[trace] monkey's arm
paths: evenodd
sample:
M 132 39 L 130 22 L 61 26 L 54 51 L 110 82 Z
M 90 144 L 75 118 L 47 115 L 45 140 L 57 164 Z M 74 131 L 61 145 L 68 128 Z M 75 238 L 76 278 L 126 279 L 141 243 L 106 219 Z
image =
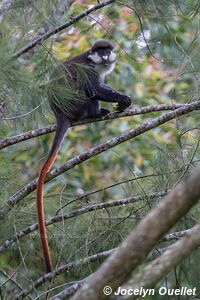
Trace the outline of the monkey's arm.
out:
M 43 199 L 44 185 L 47 174 L 48 173 L 56 158 L 60 147 L 64 136 L 69 126 L 69 121 L 63 116 L 58 114 L 57 119 L 57 124 L 56 131 L 51 149 L 48 157 L 40 172 L 37 187 L 37 209 L 38 223 L 40 235 L 41 243 L 46 270 L 47 273 L 52 271 L 52 267 L 51 258 L 46 232 L 45 221 L 44 212 Z
M 118 103 L 118 110 L 122 110 L 128 107 L 131 103 L 131 98 L 128 96 L 119 92 L 107 85 L 102 83 L 97 82 L 99 81 L 94 81 L 93 84 L 92 88 L 95 94 L 95 98 L 101 101 L 109 102 L 114 103 Z

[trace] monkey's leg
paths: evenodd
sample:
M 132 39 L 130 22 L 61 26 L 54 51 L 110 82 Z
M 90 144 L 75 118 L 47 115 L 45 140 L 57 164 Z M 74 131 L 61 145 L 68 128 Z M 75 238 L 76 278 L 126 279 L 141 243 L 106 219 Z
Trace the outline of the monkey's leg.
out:
M 110 110 L 102 108 L 100 110 L 100 116 L 104 116 L 110 113 Z
M 89 100 L 91 101 L 88 106 L 87 117 L 88 118 L 94 118 L 104 116 L 110 113 L 111 112 L 107 109 L 101 108 L 100 110 L 99 105 L 99 104 L 98 100 Z

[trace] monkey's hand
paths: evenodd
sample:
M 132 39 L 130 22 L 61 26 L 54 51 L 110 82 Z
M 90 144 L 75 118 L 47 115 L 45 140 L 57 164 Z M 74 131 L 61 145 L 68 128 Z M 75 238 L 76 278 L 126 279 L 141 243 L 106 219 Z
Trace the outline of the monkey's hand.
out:
M 123 95 L 123 96 L 120 100 L 116 105 L 114 108 L 118 111 L 122 111 L 126 109 L 126 108 L 130 106 L 131 102 L 131 98 L 129 96 Z

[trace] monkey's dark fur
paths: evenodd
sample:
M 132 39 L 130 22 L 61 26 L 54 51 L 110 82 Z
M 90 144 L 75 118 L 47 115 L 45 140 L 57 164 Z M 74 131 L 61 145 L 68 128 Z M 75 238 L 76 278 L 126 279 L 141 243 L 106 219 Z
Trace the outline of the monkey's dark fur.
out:
M 104 77 L 114 69 L 115 60 L 116 56 L 113 50 L 111 43 L 105 40 L 100 40 L 93 45 L 91 49 L 65 62 L 59 66 L 58 71 L 64 73 L 63 78 L 59 79 L 59 84 L 68 84 L 72 91 L 73 99 L 69 99 L 68 94 L 61 102 L 55 94 L 50 94 L 49 97 L 50 104 L 56 118 L 57 126 L 53 143 L 48 158 L 41 171 L 39 177 L 37 189 L 37 211 L 40 235 L 44 259 L 45 260 L 46 272 L 50 272 L 52 268 L 51 258 L 46 235 L 46 231 L 44 218 L 43 197 L 43 191 L 45 179 L 48 172 L 57 156 L 58 151 L 62 142 L 64 136 L 72 121 L 74 121 L 86 118 L 93 118 L 103 116 L 109 113 L 110 111 L 99 107 L 99 101 L 103 101 L 113 103 L 118 103 L 118 109 L 119 111 L 123 110 L 129 106 L 132 100 L 126 95 L 118 92 L 104 83 Z M 79 73 L 81 66 L 85 71 L 85 80 L 78 80 Z

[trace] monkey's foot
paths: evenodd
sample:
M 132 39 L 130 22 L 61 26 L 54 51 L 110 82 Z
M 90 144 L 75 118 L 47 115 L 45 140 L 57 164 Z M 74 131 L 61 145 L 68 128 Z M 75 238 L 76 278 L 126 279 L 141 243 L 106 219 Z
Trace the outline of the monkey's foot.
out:
M 104 116 L 110 113 L 110 110 L 102 108 L 100 110 L 100 116 Z

